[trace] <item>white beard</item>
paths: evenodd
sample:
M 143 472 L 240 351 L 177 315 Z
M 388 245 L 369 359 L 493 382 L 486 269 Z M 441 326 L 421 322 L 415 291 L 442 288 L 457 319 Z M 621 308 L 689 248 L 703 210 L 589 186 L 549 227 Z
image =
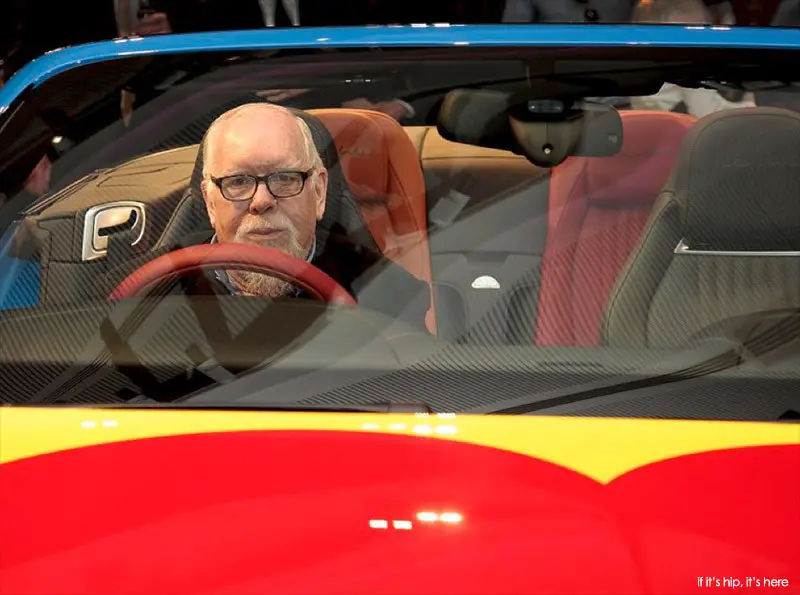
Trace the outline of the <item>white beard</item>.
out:
M 247 271 L 233 271 L 226 271 L 231 281 L 243 294 L 252 296 L 272 298 L 284 297 L 292 294 L 295 289 L 293 285 L 275 276 Z M 301 244 L 298 232 L 288 219 L 283 219 L 279 225 L 288 231 L 288 240 L 278 241 L 262 241 L 257 244 L 278 249 L 302 259 L 307 257 L 310 247 L 305 247 Z M 260 221 L 254 219 L 243 222 L 236 234 L 235 241 L 245 243 L 254 243 L 246 237 L 248 232 L 264 225 Z

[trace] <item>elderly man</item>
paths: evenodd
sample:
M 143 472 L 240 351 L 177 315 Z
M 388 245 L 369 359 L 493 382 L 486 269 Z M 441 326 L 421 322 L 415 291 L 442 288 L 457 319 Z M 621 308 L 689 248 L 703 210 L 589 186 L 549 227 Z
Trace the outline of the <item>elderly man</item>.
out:
M 310 129 L 305 120 L 286 108 L 266 103 L 251 103 L 234 108 L 217 118 L 207 130 L 203 143 L 201 191 L 214 232 L 210 242 L 241 242 L 273 247 L 307 260 L 328 274 L 353 295 L 361 305 L 404 321 L 421 329 L 425 328 L 425 316 L 430 304 L 430 294 L 428 286 L 368 247 L 341 236 L 341 231 L 321 230 L 319 223 L 325 214 L 328 198 L 328 172 L 324 166 Z M 237 271 L 215 271 L 216 279 L 229 293 L 277 298 L 298 295 L 290 284 L 266 274 Z
M 240 106 L 220 116 L 207 131 L 204 143 L 202 192 L 211 224 L 216 232 L 212 241 L 253 243 L 280 249 L 295 256 L 313 261 L 315 248 L 315 229 L 325 210 L 327 187 L 327 172 L 315 147 L 307 124 L 287 110 L 267 103 Z M 256 273 L 234 271 L 219 274 L 223 281 L 230 284 L 232 290 L 243 294 L 279 297 L 288 293 L 289 288 L 283 281 Z

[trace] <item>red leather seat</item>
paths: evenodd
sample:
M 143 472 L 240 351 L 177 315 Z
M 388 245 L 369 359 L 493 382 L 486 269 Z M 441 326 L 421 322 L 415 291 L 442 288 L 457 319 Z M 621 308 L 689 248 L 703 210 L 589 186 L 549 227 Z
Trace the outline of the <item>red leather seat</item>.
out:
M 542 346 L 596 346 L 599 341 L 599 328 L 606 300 L 620 271 L 639 239 L 654 202 L 670 173 L 685 134 L 695 121 L 694 117 L 678 113 L 650 111 L 627 111 L 621 113 L 623 125 L 623 147 L 616 156 L 604 158 L 571 158 L 552 170 L 549 196 L 548 235 L 542 267 L 542 278 L 536 330 L 536 344 Z
M 321 120 L 333 136 L 343 171 L 369 230 L 385 255 L 402 266 L 417 278 L 431 284 L 431 267 L 427 228 L 426 191 L 424 178 L 417 149 L 400 124 L 390 116 L 376 111 L 349 109 L 320 109 L 308 111 Z M 435 331 L 434 309 L 433 304 L 426 321 L 431 332 Z

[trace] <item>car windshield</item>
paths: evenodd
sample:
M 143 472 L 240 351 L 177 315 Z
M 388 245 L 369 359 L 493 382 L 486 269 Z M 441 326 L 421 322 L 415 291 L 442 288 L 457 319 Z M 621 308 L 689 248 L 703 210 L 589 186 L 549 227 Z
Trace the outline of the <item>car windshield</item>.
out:
M 800 80 L 795 78 L 796 50 L 648 46 L 491 48 L 454 45 L 436 48 L 309 49 L 155 52 L 75 63 L 21 93 L 0 116 L 0 396 L 3 404 L 342 410 L 408 407 L 415 411 L 770 420 L 796 419 L 800 410 Z

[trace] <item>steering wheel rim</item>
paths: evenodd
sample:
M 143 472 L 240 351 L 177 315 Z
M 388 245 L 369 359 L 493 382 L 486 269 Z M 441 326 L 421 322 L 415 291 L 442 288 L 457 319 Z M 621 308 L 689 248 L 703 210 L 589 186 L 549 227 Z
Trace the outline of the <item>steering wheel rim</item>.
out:
M 242 270 L 271 275 L 288 282 L 306 292 L 316 299 L 327 303 L 352 307 L 357 305 L 355 299 L 331 277 L 307 261 L 277 249 L 254 244 L 236 243 L 215 243 L 187 247 L 167 253 L 143 265 L 124 279 L 108 296 L 111 302 L 139 296 L 168 277 L 185 275 L 194 272 L 218 269 Z

